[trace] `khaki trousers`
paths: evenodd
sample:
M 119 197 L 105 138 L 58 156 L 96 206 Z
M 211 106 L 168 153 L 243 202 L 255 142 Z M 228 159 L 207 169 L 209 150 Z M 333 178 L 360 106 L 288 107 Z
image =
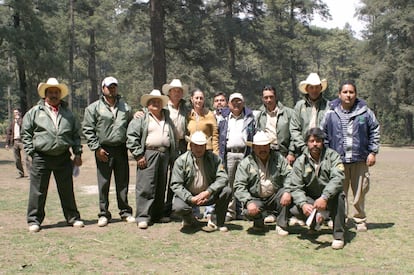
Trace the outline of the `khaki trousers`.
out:
M 350 210 L 350 203 L 352 210 L 352 217 L 356 223 L 366 222 L 365 201 L 365 197 L 369 190 L 370 182 L 370 177 L 368 167 L 365 162 L 355 162 L 357 163 L 344 164 L 345 170 L 344 190 L 346 197 L 346 211 L 347 217 Z M 348 192 L 350 186 L 354 197 L 352 202 L 349 201 Z

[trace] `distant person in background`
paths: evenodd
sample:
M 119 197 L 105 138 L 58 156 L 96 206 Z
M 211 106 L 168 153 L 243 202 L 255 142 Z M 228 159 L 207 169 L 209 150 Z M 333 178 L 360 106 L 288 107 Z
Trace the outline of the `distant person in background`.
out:
M 58 82 L 56 78 L 49 78 L 46 83 L 40 83 L 38 86 L 38 93 L 41 99 L 38 103 L 27 112 L 23 119 L 22 131 L 21 136 L 26 154 L 32 157 L 32 162 L 30 180 L 30 188 L 27 215 L 27 220 L 30 232 L 38 232 L 45 217 L 45 206 L 48 190 L 50 177 L 53 172 L 62 208 L 67 224 L 75 227 L 83 227 L 84 223 L 80 219 L 80 215 L 76 205 L 73 187 L 73 178 L 72 176 L 73 166 L 82 166 L 82 161 L 81 156 L 82 152 L 82 148 L 80 136 L 80 126 L 79 122 L 68 108 L 68 104 L 61 99 L 69 94 L 68 87 L 64 84 Z M 72 160 L 72 152 L 74 156 Z
M 130 107 L 118 93 L 118 82 L 116 78 L 110 76 L 104 78 L 101 85 L 102 93 L 101 98 L 86 107 L 83 124 L 83 132 L 90 150 L 95 152 L 95 157 L 97 169 L 99 200 L 98 226 L 102 227 L 106 226 L 113 216 L 109 210 L 109 192 L 112 173 L 114 173 L 115 187 L 118 207 L 121 219 L 130 223 L 134 223 L 135 219 L 132 215 L 132 209 L 128 203 L 129 171 L 128 154 L 126 144 L 126 133 L 128 125 L 132 117 L 132 111 Z
M 338 99 L 333 100 L 330 105 L 330 110 L 326 113 L 321 125 L 326 135 L 326 141 L 328 146 L 339 153 L 344 164 L 345 170 L 344 191 L 347 196 L 350 186 L 353 194 L 353 213 L 352 217 L 355 223 L 358 232 L 362 232 L 367 231 L 365 204 L 365 197 L 369 189 L 370 181 L 369 167 L 375 165 L 376 161 L 376 155 L 379 151 L 380 141 L 380 126 L 372 110 L 368 108 L 365 101 L 357 97 L 357 88 L 353 81 L 344 81 L 339 88 Z
M 192 109 L 189 115 L 187 129 L 187 131 L 190 135 L 197 131 L 201 131 L 207 136 L 208 140 L 206 147 L 207 150 L 210 150 L 217 155 L 219 154 L 218 135 L 218 128 L 216 119 L 213 112 L 209 111 L 205 106 L 205 97 L 204 92 L 197 88 L 191 92 L 191 97 Z
M 228 106 L 228 104 L 227 99 L 225 93 L 221 92 L 219 92 L 215 94 L 213 98 L 213 102 L 214 114 L 216 118 L 218 124 L 222 118 L 222 114 L 221 113 L 223 109 L 224 108 Z
M 198 228 L 199 223 L 195 218 L 193 214 L 193 207 L 205 206 L 215 204 L 215 211 L 204 230 L 209 231 L 219 230 L 227 233 L 228 229 L 225 225 L 225 217 L 228 204 L 231 198 L 231 189 L 227 186 L 228 182 L 228 177 L 220 157 L 214 154 L 210 151 L 206 150 L 207 138 L 205 134 L 201 131 L 195 131 L 187 140 L 190 145 L 190 150 L 178 157 L 174 165 L 171 183 L 171 188 L 175 194 L 173 202 L 173 211 L 182 218 L 182 231 Z
M 310 73 L 306 80 L 300 82 L 299 86 L 299 90 L 305 95 L 305 99 L 298 101 L 294 108 L 294 115 L 291 120 L 290 125 L 290 130 L 293 142 L 298 155 L 302 153 L 306 147 L 306 144 L 304 140 L 308 130 L 315 127 L 319 127 L 321 121 L 328 107 L 328 100 L 324 98 L 322 93 L 326 90 L 328 84 L 326 79 L 321 80 L 318 74 L 314 73 Z
M 136 220 L 140 229 L 147 229 L 150 224 L 156 222 L 164 222 L 165 196 L 167 185 L 167 178 L 168 166 L 171 160 L 175 159 L 176 151 L 176 142 L 173 123 L 170 118 L 168 112 L 165 108 L 168 103 L 169 98 L 161 93 L 159 90 L 154 89 L 148 94 L 141 96 L 141 104 L 145 109 L 145 116 L 138 118 L 134 118 L 128 126 L 127 135 L 127 146 L 137 163 L 136 186 Z
M 6 131 L 6 143 L 5 148 L 7 149 L 13 147 L 14 158 L 16 167 L 18 171 L 17 179 L 23 178 L 30 173 L 31 166 L 31 162 L 28 156 L 24 151 L 23 145 L 21 137 L 22 121 L 22 115 L 20 109 L 16 108 L 13 111 L 13 115 L 14 117 Z M 22 161 L 22 156 L 26 157 L 25 158 L 26 170 L 27 174 L 25 175 L 23 166 Z
M 333 222 L 333 241 L 331 245 L 333 249 L 342 249 L 344 245 L 345 221 L 345 196 L 342 185 L 344 178 L 344 167 L 338 153 L 331 149 L 324 146 L 324 134 L 322 130 L 318 128 L 311 128 L 308 132 L 305 138 L 307 145 L 303 153 L 295 162 L 286 189 L 292 196 L 295 206 L 290 209 L 291 213 L 303 220 L 312 219 L 308 224 L 310 227 L 309 234 L 315 234 L 319 227 L 326 218 L 330 217 Z

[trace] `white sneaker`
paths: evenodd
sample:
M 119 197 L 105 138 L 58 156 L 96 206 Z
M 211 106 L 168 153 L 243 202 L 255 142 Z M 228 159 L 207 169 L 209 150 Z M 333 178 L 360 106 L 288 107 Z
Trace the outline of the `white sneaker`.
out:
M 138 222 L 138 228 L 143 229 L 147 229 L 148 227 L 148 222 L 146 221 L 140 221 L 142 222 Z
M 77 228 L 81 228 L 85 226 L 83 221 L 79 220 L 76 220 L 72 225 L 72 226 Z
M 29 226 L 29 232 L 35 233 L 40 231 L 40 226 L 37 224 L 33 224 Z
M 366 232 L 368 229 L 366 225 L 366 223 L 362 222 L 364 223 L 359 223 L 356 225 L 357 231 L 358 232 Z
M 98 221 L 98 225 L 99 227 L 103 227 L 107 225 L 109 221 L 107 220 L 109 219 L 104 216 L 101 216 Z
M 127 216 L 125 219 L 126 222 L 129 223 L 136 223 L 136 221 L 135 216 L 134 218 L 131 214 L 131 216 Z
M 296 226 L 294 225 L 304 226 L 305 224 L 305 222 L 304 221 L 299 219 L 294 216 L 290 218 L 289 221 L 289 226 Z
M 341 249 L 344 247 L 344 241 L 340 240 L 333 240 L 332 244 L 331 245 L 332 248 L 336 250 Z
M 275 223 L 276 221 L 276 217 L 273 215 L 269 215 L 264 218 L 264 223 Z
M 329 220 L 327 223 L 327 226 L 330 228 L 328 229 L 333 229 L 334 225 L 333 220 Z
M 228 227 L 224 226 L 222 226 L 217 229 L 221 232 L 228 232 L 229 231 Z
M 276 226 L 275 230 L 278 235 L 281 236 L 286 236 L 290 233 L 288 231 L 283 229 L 282 227 L 278 226 Z

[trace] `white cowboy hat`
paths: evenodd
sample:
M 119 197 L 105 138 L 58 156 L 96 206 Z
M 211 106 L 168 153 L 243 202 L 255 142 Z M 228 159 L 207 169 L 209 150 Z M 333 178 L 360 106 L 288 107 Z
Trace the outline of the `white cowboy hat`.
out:
M 111 76 L 107 77 L 105 77 L 102 82 L 102 89 L 104 86 L 108 87 L 112 84 L 114 84 L 118 85 L 118 83 L 117 79 Z
M 185 140 L 190 143 L 193 143 L 199 145 L 203 145 L 207 144 L 208 140 L 204 132 L 200 131 L 196 131 L 190 136 L 192 137 L 186 136 L 185 135 Z
M 141 100 L 140 101 L 142 106 L 146 107 L 148 103 L 148 101 L 152 99 L 157 98 L 162 100 L 162 107 L 165 107 L 168 103 L 169 99 L 168 96 L 162 95 L 160 91 L 156 89 L 154 89 L 148 94 L 141 96 Z
M 245 141 L 245 144 L 250 147 L 251 147 L 254 145 L 267 145 L 271 143 L 272 141 L 266 134 L 264 131 L 259 131 L 254 135 L 253 140 L 254 141 Z
M 41 82 L 38 86 L 38 93 L 41 98 L 45 98 L 45 91 L 47 88 L 54 87 L 59 88 L 61 92 L 61 97 L 59 98 L 63 98 L 67 96 L 69 92 L 69 90 L 66 84 L 62 83 L 59 84 L 58 80 L 55 78 L 49 78 L 46 83 Z
M 183 85 L 179 79 L 173 79 L 170 84 L 164 84 L 162 87 L 162 92 L 165 94 L 169 94 L 169 90 L 173 88 L 181 88 L 183 91 L 183 95 L 187 94 L 188 92 L 188 85 Z
M 306 80 L 300 82 L 299 86 L 299 90 L 304 94 L 308 94 L 308 92 L 306 90 L 306 86 L 309 85 L 321 85 L 322 87 L 321 92 L 322 92 L 327 89 L 328 84 L 326 79 L 324 79 L 320 80 L 320 78 L 317 73 L 310 73 Z

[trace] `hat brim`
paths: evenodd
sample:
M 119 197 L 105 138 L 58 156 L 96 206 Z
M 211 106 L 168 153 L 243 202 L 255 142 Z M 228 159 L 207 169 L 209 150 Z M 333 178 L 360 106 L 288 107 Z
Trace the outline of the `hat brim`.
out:
M 65 97 L 69 94 L 69 90 L 66 84 L 60 83 L 62 84 L 54 84 L 40 83 L 38 87 L 38 93 L 41 98 L 45 98 L 45 93 L 46 89 L 53 87 L 59 88 L 61 92 L 61 99 Z
M 167 105 L 169 100 L 168 96 L 163 95 L 159 96 L 155 95 L 146 94 L 142 96 L 140 102 L 142 106 L 147 107 L 148 101 L 155 98 L 160 99 L 162 100 L 163 108 Z
M 269 145 L 272 143 L 270 142 L 262 142 L 254 143 L 251 141 L 245 141 L 246 146 L 253 147 L 253 145 L 258 145 L 262 146 L 265 145 Z
M 204 145 L 208 143 L 210 139 L 211 141 L 212 137 L 209 137 L 207 138 L 205 143 L 203 142 L 195 142 L 191 141 L 191 137 L 189 136 L 185 136 L 185 140 L 189 143 L 193 143 L 199 145 Z
M 308 94 L 308 92 L 306 90 L 306 86 L 309 85 L 315 85 L 310 83 L 309 83 L 306 81 L 301 81 L 299 85 L 299 90 L 304 94 Z M 322 79 L 324 80 L 321 80 L 321 83 L 322 87 L 321 92 L 325 91 L 327 88 L 328 84 L 326 79 Z
M 188 85 L 184 84 L 184 85 L 181 86 L 183 87 L 177 86 L 176 86 L 168 84 L 164 84 L 162 87 L 162 92 L 165 94 L 169 94 L 170 89 L 175 88 L 181 88 L 183 91 L 183 96 L 185 96 L 188 92 Z

